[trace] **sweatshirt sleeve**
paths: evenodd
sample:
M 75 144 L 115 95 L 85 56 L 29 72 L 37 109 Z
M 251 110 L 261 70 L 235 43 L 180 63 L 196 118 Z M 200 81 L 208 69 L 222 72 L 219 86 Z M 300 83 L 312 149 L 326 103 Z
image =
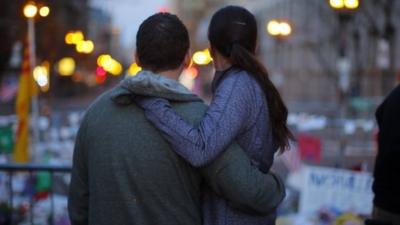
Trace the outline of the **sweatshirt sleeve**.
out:
M 250 104 L 250 92 L 243 77 L 239 76 L 230 76 L 223 80 L 215 92 L 214 97 L 207 112 L 198 125 L 194 127 L 182 119 L 171 107 L 168 101 L 161 99 L 153 99 L 151 104 L 141 104 L 145 110 L 146 117 L 161 131 L 163 135 L 173 147 L 176 152 L 192 165 L 196 167 L 204 166 L 212 161 L 242 132 L 248 127 L 251 122 Z
M 69 189 L 68 202 L 68 209 L 71 222 L 72 225 L 88 225 L 88 217 L 89 193 L 88 180 L 87 163 L 86 159 L 84 142 L 85 138 L 85 123 L 83 122 L 78 132 L 75 145 L 73 156 L 73 164 L 71 176 L 71 180 Z
M 245 153 L 235 142 L 229 146 L 227 150 L 214 161 L 210 164 L 202 168 L 201 171 L 207 183 L 212 189 L 214 191 L 228 200 L 230 205 L 235 208 L 250 213 L 254 213 L 262 215 L 267 215 L 277 208 L 284 198 L 286 193 L 284 184 L 280 177 L 272 172 L 265 173 L 265 174 L 258 170 L 258 168 L 251 164 L 249 157 Z

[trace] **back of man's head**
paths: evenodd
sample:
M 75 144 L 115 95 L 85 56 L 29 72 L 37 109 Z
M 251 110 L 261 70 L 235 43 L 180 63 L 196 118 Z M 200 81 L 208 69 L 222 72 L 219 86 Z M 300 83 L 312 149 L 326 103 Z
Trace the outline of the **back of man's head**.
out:
M 181 66 L 189 49 L 190 44 L 188 32 L 185 26 L 178 17 L 169 13 L 158 13 L 147 18 L 140 26 L 136 38 L 136 54 L 141 67 L 145 69 L 157 72 L 176 69 Z

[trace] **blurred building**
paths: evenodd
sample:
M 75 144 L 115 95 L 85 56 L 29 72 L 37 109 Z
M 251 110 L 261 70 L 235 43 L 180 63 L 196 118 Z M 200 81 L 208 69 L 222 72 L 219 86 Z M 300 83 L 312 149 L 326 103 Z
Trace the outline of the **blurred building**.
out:
M 113 26 L 111 16 L 103 10 L 91 7 L 88 0 L 70 0 L 44 1 L 35 1 L 37 5 L 47 5 L 50 9 L 50 14 L 46 17 L 35 16 L 36 54 L 36 62 L 38 66 L 46 61 L 49 69 L 49 77 L 50 89 L 40 94 L 41 105 L 64 104 L 57 99 L 68 97 L 81 96 L 92 93 L 96 95 L 98 91 L 95 74 L 97 57 L 101 54 L 112 54 L 118 60 L 123 60 L 123 55 L 119 58 L 120 39 L 118 30 Z M 0 85 L 4 91 L 0 92 L 0 113 L 9 114 L 14 111 L 15 94 L 20 70 L 22 54 L 22 44 L 26 37 L 27 31 L 27 22 L 22 13 L 26 1 L 18 0 L 16 1 L 0 2 L 0 32 L 2 39 L 0 46 Z M 82 32 L 84 40 L 92 41 L 94 49 L 88 54 L 78 53 L 77 46 L 66 43 L 66 34 L 77 31 Z M 59 76 L 58 63 L 65 57 L 73 58 L 76 65 L 73 74 L 66 76 Z M 108 80 L 105 84 L 110 83 Z
M 219 8 L 228 5 L 240 5 L 250 10 L 256 16 L 259 26 L 259 45 L 258 54 L 260 59 L 267 67 L 271 79 L 279 89 L 289 109 L 290 114 L 289 123 L 296 134 L 306 134 L 321 141 L 322 158 L 319 164 L 349 168 L 365 165 L 369 168 L 373 168 L 373 159 L 375 153 L 374 134 L 374 111 L 382 99 L 397 83 L 400 65 L 396 60 L 400 52 L 399 37 L 398 32 L 400 28 L 400 2 L 391 0 L 373 1 L 361 1 L 357 9 L 343 13 L 331 8 L 328 1 L 314 0 L 208 0 L 204 1 L 186 0 L 174 0 L 172 12 L 177 13 L 187 25 L 192 39 L 192 51 L 200 50 L 208 47 L 207 30 L 212 14 Z M 207 90 L 213 74 L 212 65 L 198 66 L 199 74 L 196 81 L 203 89 L 202 95 L 207 97 L 211 95 Z M 286 36 L 273 36 L 267 31 L 268 23 L 273 20 L 288 22 L 292 31 Z M 322 118 L 323 124 L 317 128 L 300 128 L 308 123 L 306 118 Z
M 259 23 L 260 57 L 269 70 L 271 78 L 279 88 L 292 111 L 306 111 L 327 114 L 336 114 L 340 104 L 346 104 L 350 111 L 362 111 L 361 114 L 371 115 L 376 104 L 395 84 L 400 65 L 395 60 L 400 51 L 399 37 L 396 33 L 400 27 L 400 1 L 362 1 L 358 8 L 344 16 L 329 6 L 329 1 L 311 0 L 229 0 L 209 1 L 175 0 L 173 9 L 183 20 L 188 26 L 191 36 L 194 50 L 207 47 L 207 28 L 211 15 L 217 8 L 230 4 L 240 5 L 246 7 L 256 15 Z M 267 23 L 274 19 L 288 21 L 292 28 L 292 32 L 287 38 L 274 38 L 266 31 Z
M 96 44 L 96 51 L 101 52 L 106 52 L 110 50 L 111 28 L 112 27 L 111 22 L 112 24 L 111 16 L 102 10 L 98 8 L 90 8 L 89 13 L 89 17 L 88 36 L 90 36 L 95 42 L 100 44 Z
M 52 1 L 42 0 L 35 3 L 49 6 L 50 12 L 48 16 L 43 18 L 38 16 L 35 20 L 36 34 L 36 49 L 37 63 L 39 64 L 45 61 L 49 62 L 52 69 L 54 65 L 60 58 L 67 56 L 74 56 L 75 49 L 65 46 L 64 37 L 67 32 L 71 30 L 78 30 L 86 31 L 88 19 L 88 0 L 64 0 Z M 20 66 L 22 54 L 22 44 L 26 38 L 27 32 L 27 22 L 22 12 L 23 8 L 27 1 L 21 0 L 13 1 L 0 1 L 0 35 L 3 39 L 0 43 L 0 83 L 4 89 L 6 86 L 2 83 L 10 83 L 15 85 L 20 72 Z M 8 114 L 13 112 L 14 97 L 1 102 L 0 113 Z M 54 75 L 50 69 L 50 80 L 57 86 L 57 79 L 54 79 Z
M 257 7 L 256 13 L 260 22 L 261 47 L 262 57 L 268 65 L 272 78 L 280 88 L 286 99 L 296 111 L 304 111 L 303 106 L 308 102 L 308 110 L 317 112 L 325 109 L 329 112 L 335 112 L 339 104 L 343 103 L 348 105 L 350 111 L 373 110 L 378 99 L 370 98 L 387 94 L 396 82 L 396 77 L 399 67 L 395 59 L 400 50 L 397 44 L 399 39 L 396 33 L 400 26 L 397 15 L 400 11 L 400 4 L 395 1 L 363 1 L 358 9 L 353 12 L 341 13 L 331 8 L 327 1 L 310 0 L 304 1 L 282 0 L 278 1 L 271 1 L 263 7 Z M 286 38 L 281 39 L 273 38 L 265 32 L 267 22 L 274 19 L 282 19 L 288 21 L 292 26 L 292 34 Z

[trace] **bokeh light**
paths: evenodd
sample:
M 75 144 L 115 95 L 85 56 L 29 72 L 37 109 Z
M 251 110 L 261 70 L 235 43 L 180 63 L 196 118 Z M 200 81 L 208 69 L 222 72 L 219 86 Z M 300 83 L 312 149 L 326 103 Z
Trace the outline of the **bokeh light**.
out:
M 101 76 L 105 76 L 107 72 L 100 66 L 99 65 L 96 69 L 96 75 Z
M 279 22 L 275 20 L 272 20 L 268 22 L 267 26 L 267 30 L 270 35 L 275 36 L 279 35 L 280 33 L 280 24 Z
M 127 72 L 129 76 L 135 76 L 143 69 L 136 63 L 132 63 L 128 69 L 128 71 Z
M 117 76 L 121 74 L 123 70 L 122 66 L 118 61 L 114 59 L 108 54 L 102 54 L 104 55 L 100 55 L 97 59 L 97 65 L 101 67 L 112 75 Z
M 70 57 L 66 57 L 62 59 L 58 62 L 58 68 L 57 66 L 58 72 L 61 76 L 71 76 L 75 71 L 75 67 L 76 67 L 74 59 Z
M 337 9 L 343 8 L 345 5 L 344 0 L 330 0 L 329 2 L 331 7 Z
M 206 49 L 202 51 L 198 51 L 194 53 L 192 59 L 195 64 L 200 65 L 208 65 L 212 60 L 212 58 L 208 49 Z
M 46 92 L 49 90 L 50 85 L 50 81 L 49 70 L 50 66 L 48 61 L 44 61 L 44 62 L 37 66 L 33 69 L 33 75 L 34 79 L 39 86 L 41 91 Z
M 47 17 L 48 16 L 50 12 L 50 8 L 48 6 L 44 6 L 40 8 L 39 12 L 40 16 L 45 17 Z
M 267 23 L 267 32 L 272 36 L 288 36 L 292 33 L 292 29 L 291 24 L 285 21 L 272 20 Z
M 48 83 L 48 72 L 44 66 L 36 66 L 33 71 L 33 75 L 35 80 L 38 84 L 41 87 L 46 86 Z
M 28 18 L 32 18 L 36 16 L 38 9 L 36 5 L 34 3 L 30 2 L 25 5 L 23 10 L 24 16 Z
M 90 54 L 94 49 L 94 45 L 93 41 L 89 40 L 82 40 L 78 42 L 76 46 L 76 51 L 79 53 Z
M 84 40 L 84 36 L 82 31 L 70 31 L 72 32 L 68 32 L 65 37 L 65 43 L 68 44 L 78 44 Z
M 359 0 L 344 0 L 344 4 L 346 8 L 351 9 L 357 9 L 359 6 Z
M 285 22 L 282 22 L 280 25 L 280 34 L 284 36 L 287 36 L 291 34 L 292 30 L 292 29 L 289 23 Z

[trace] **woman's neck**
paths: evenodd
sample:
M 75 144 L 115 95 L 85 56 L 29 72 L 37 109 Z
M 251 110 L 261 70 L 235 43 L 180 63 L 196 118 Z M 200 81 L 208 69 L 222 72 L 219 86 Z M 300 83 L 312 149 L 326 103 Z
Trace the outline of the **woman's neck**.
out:
M 216 71 L 223 71 L 229 69 L 232 65 L 229 60 L 225 57 L 218 53 L 213 55 L 213 60 L 214 66 Z

